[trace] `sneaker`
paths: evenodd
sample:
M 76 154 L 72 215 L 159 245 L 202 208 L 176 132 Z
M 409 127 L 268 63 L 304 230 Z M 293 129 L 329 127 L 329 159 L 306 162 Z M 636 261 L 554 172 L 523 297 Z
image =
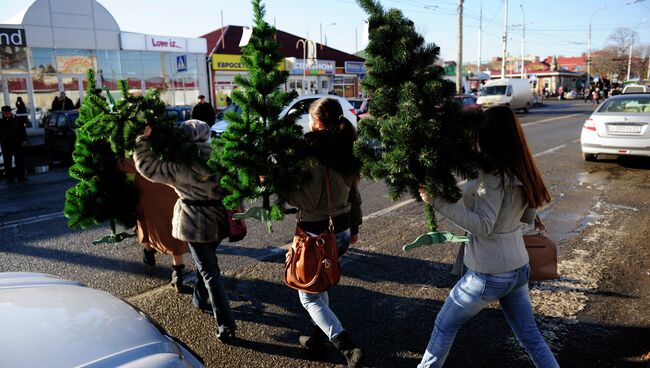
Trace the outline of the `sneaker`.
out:
M 232 343 L 236 338 L 234 329 L 226 326 L 221 329 L 218 329 L 217 334 L 217 339 L 221 342 L 227 344 Z

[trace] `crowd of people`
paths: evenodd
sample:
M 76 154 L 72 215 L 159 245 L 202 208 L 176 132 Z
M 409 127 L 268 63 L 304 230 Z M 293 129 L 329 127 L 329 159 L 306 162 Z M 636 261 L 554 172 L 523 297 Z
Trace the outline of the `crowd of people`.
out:
M 430 339 L 418 368 L 442 367 L 458 330 L 490 302 L 499 301 L 507 321 L 536 367 L 558 367 L 558 363 L 536 326 L 528 290 L 529 260 L 524 246 L 520 224 L 531 217 L 526 214 L 550 202 L 550 195 L 537 168 L 518 119 L 509 107 L 497 106 L 486 110 L 486 123 L 473 134 L 478 155 L 479 177 L 466 183 L 462 202 L 453 203 L 420 189 L 422 199 L 455 224 L 468 231 L 470 240 L 459 255 L 465 271 L 450 293 L 435 321 Z M 183 255 L 190 252 L 197 270 L 197 281 L 193 288 L 192 304 L 214 315 L 216 338 L 225 344 L 236 340 L 237 322 L 221 279 L 216 249 L 228 233 L 227 211 L 222 203 L 223 191 L 219 184 L 219 176 L 198 163 L 191 166 L 161 160 L 153 154 L 148 140 L 153 128 L 148 126 L 136 142 L 133 158 L 119 160 L 118 169 L 135 175 L 134 183 L 139 192 L 136 232 L 143 246 L 142 261 L 154 268 L 156 252 L 172 256 L 171 286 L 179 293 L 185 289 Z M 310 234 L 319 234 L 331 227 L 334 233 L 340 257 L 358 241 L 361 222 L 361 195 L 358 190 L 361 162 L 353 155 L 353 146 L 357 137 L 354 126 L 345 118 L 340 104 L 334 98 L 320 98 L 309 107 L 310 131 L 305 136 L 309 146 L 304 156 L 305 168 L 312 179 L 298 189 L 281 194 L 298 210 L 297 218 L 299 226 Z M 349 368 L 363 366 L 363 351 L 330 306 L 330 292 L 310 293 L 298 290 L 298 298 L 311 320 L 311 334 L 300 336 L 298 343 L 309 351 L 320 352 L 330 343 L 346 358 Z M 9 106 L 3 106 L 0 130 L 5 166 L 15 158 L 16 168 L 7 170 L 8 180 L 25 181 L 22 148 L 26 142 L 25 125 L 14 117 Z M 214 122 L 214 108 L 200 96 L 192 112 L 193 119 L 183 122 L 180 127 L 197 147 L 201 158 L 207 162 L 211 154 L 209 122 Z M 72 103 L 62 92 L 56 102 L 65 109 Z
M 457 331 L 491 301 L 499 301 L 507 320 L 536 367 L 558 367 L 558 363 L 536 326 L 528 290 L 529 262 L 519 224 L 531 216 L 525 214 L 549 202 L 550 196 L 535 164 L 521 127 L 514 113 L 508 107 L 494 107 L 486 111 L 487 123 L 477 131 L 475 144 L 480 155 L 480 176 L 465 185 L 463 203 L 452 203 L 421 190 L 421 198 L 453 222 L 469 232 L 470 241 L 464 248 L 462 255 L 465 273 L 454 287 L 437 316 L 430 339 L 419 367 L 441 367 L 444 363 Z M 182 255 L 189 249 L 197 269 L 197 280 L 193 290 L 192 304 L 213 313 L 216 338 L 223 343 L 232 343 L 236 338 L 237 322 L 221 279 L 216 249 L 228 234 L 226 210 L 221 201 L 224 192 L 219 185 L 219 178 L 198 164 L 190 167 L 160 160 L 153 156 L 149 143 L 150 128 L 141 136 L 137 138 L 133 161 L 126 160 L 120 164 L 124 171 L 137 173 L 141 179 L 140 192 L 157 191 L 144 186 L 163 185 L 171 187 L 175 193 L 162 193 L 155 198 L 165 198 L 165 203 L 153 204 L 141 196 L 138 214 L 138 236 L 144 246 L 143 261 L 150 265 L 156 264 L 150 249 L 181 258 L 174 261 L 171 285 L 179 292 L 182 288 Z M 329 228 L 330 215 L 340 257 L 358 241 L 361 222 L 361 196 L 358 189 L 360 162 L 352 153 L 356 132 L 351 122 L 344 118 L 340 105 L 335 99 L 323 98 L 313 103 L 309 109 L 311 131 L 304 135 L 309 145 L 304 161 L 312 179 L 298 189 L 282 194 L 298 210 L 297 223 L 310 234 L 319 234 Z M 300 336 L 298 344 L 316 354 L 330 344 L 339 350 L 350 367 L 363 367 L 363 351 L 330 306 L 331 292 L 316 293 L 298 292 L 298 298 L 311 320 L 311 334 Z M 204 160 L 210 156 L 210 128 L 204 121 L 193 119 L 181 124 L 182 131 L 198 146 Z

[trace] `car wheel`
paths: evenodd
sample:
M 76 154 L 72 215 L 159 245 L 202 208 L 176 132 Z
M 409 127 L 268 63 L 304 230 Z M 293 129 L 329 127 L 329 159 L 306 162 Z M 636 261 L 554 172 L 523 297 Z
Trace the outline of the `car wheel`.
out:
M 583 157 L 585 161 L 592 162 L 597 161 L 597 155 L 595 154 L 583 153 Z
M 523 110 L 524 113 L 527 114 L 529 113 L 530 109 L 530 103 L 527 103 L 524 109 Z

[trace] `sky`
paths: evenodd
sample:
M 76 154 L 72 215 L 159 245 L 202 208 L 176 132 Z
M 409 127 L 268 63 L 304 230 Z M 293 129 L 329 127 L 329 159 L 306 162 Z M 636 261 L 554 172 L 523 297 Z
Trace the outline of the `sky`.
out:
M 508 52 L 512 55 L 521 55 L 522 29 L 525 14 L 526 35 L 525 40 L 525 54 L 543 57 L 555 55 L 577 56 L 587 51 L 588 29 L 590 18 L 592 27 L 592 50 L 602 48 L 611 32 L 618 27 L 627 27 L 635 29 L 639 36 L 637 43 L 650 44 L 650 0 L 508 0 Z M 223 18 L 223 25 L 251 25 L 253 16 L 250 0 L 194 0 L 190 1 L 152 0 L 96 0 L 111 13 L 123 31 L 182 37 L 198 37 L 221 27 Z M 284 31 L 320 42 L 322 28 L 329 46 L 351 53 L 363 48 L 363 23 L 367 16 L 354 0 L 265 0 L 266 20 Z M 440 47 L 442 60 L 455 60 L 457 52 L 457 0 L 379 0 L 385 8 L 398 8 L 415 23 L 417 31 L 422 34 L 427 42 L 434 43 Z M 475 63 L 478 57 L 478 34 L 482 8 L 482 62 L 501 55 L 504 26 L 505 0 L 465 0 L 463 22 L 463 62 Z M 34 0 L 0 0 L 0 25 L 13 15 L 27 8 Z

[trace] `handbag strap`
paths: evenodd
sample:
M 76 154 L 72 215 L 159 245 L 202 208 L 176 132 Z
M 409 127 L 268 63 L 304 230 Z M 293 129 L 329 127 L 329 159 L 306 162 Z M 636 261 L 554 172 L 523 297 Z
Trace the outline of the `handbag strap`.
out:
M 534 222 L 534 226 L 536 230 L 538 230 L 539 233 L 542 234 L 546 232 L 546 227 L 542 221 L 538 214 L 535 217 Z
M 330 232 L 334 233 L 334 228 L 331 209 L 330 190 L 330 179 L 329 170 L 327 166 L 325 166 L 326 188 L 327 195 L 328 209 L 329 224 L 328 228 Z

